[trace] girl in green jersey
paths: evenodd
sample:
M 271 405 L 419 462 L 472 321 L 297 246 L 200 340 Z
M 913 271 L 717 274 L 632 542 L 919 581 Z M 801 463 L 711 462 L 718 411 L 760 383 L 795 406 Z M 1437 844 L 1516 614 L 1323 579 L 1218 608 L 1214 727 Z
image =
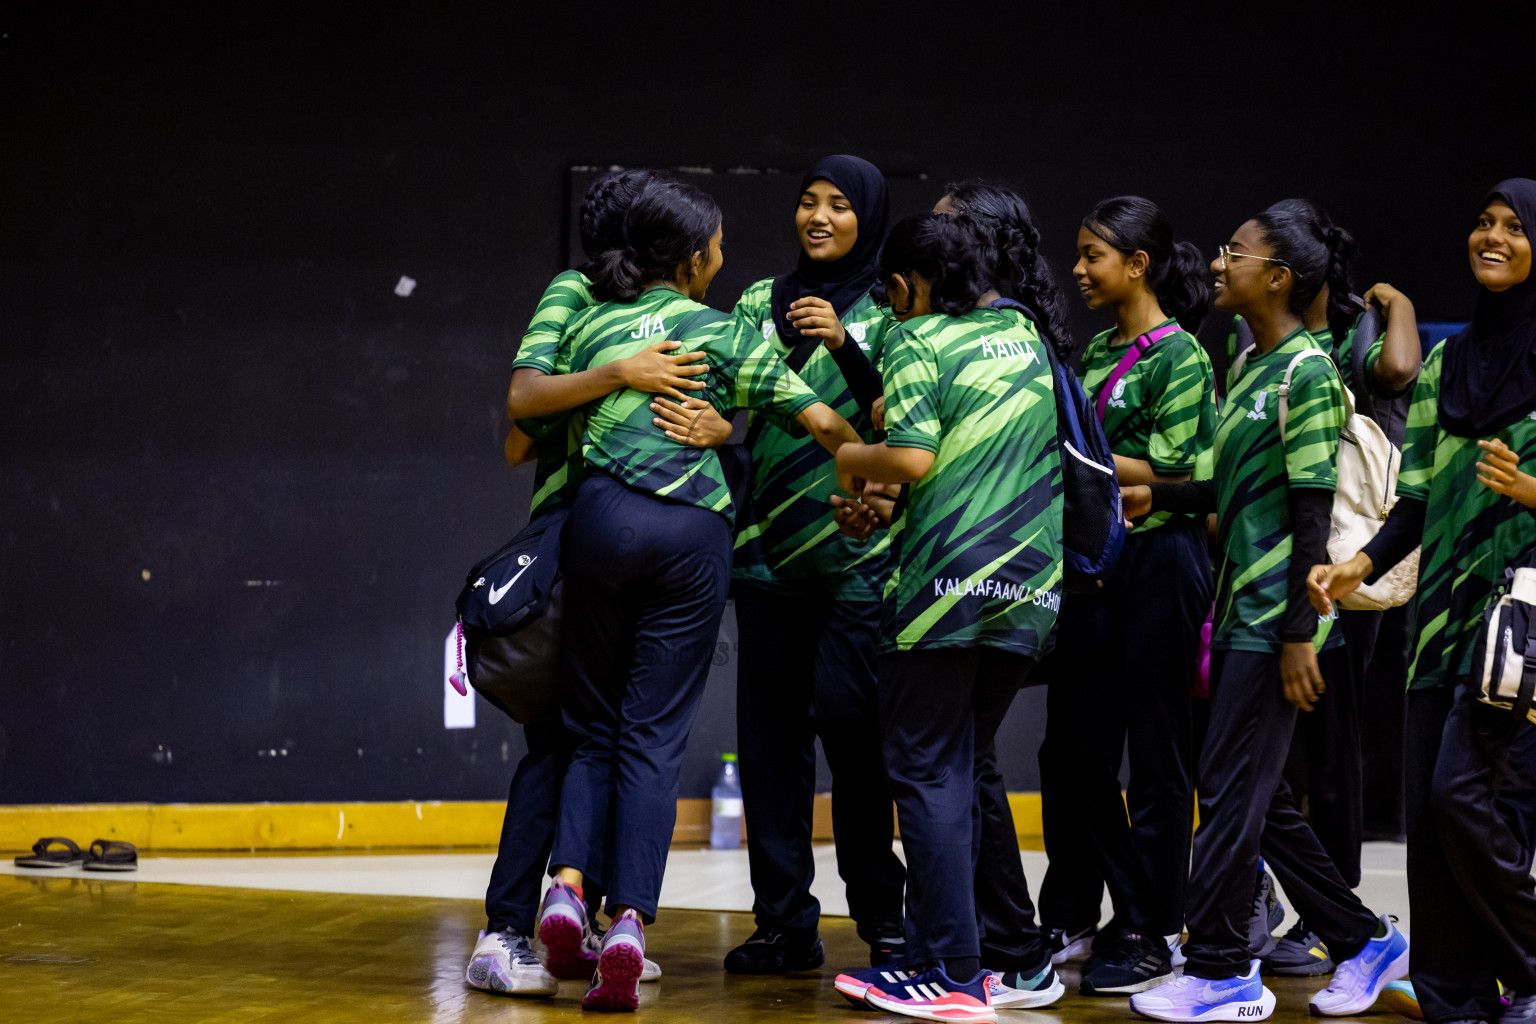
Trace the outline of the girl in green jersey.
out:
M 977 792 L 998 725 L 1042 649 L 1059 608 L 1061 576 L 1061 481 L 1051 363 L 1033 319 L 1016 303 L 1001 308 L 977 303 L 992 287 L 997 237 L 970 219 L 933 214 L 904 220 L 892 230 L 880 263 L 897 320 L 884 370 L 887 439 L 881 444 L 844 446 L 837 458 L 840 487 L 861 495 L 865 481 L 907 485 L 906 506 L 891 528 L 895 567 L 884 596 L 878 669 L 883 751 L 908 859 L 908 946 L 912 960 L 932 966 L 911 977 L 879 969 L 839 974 L 838 991 L 892 1013 L 959 1021 L 993 1020 L 991 974 L 982 970 L 974 873 L 978 856 Z M 1047 957 L 1031 987 L 1014 1006 L 1044 1005 L 1062 994 Z
M 1217 426 L 1213 481 L 1133 486 L 1122 490 L 1128 517 L 1156 510 L 1219 514 L 1219 559 L 1211 670 L 1211 720 L 1197 769 L 1200 827 L 1196 834 L 1186 904 L 1189 937 L 1184 977 L 1131 997 L 1134 1011 L 1167 1021 L 1264 1019 L 1273 1012 L 1274 995 L 1263 986 L 1248 937 L 1260 851 L 1309 925 L 1321 936 L 1340 965 L 1331 984 L 1310 1001 L 1315 1015 L 1351 1015 L 1370 1007 L 1386 984 L 1407 972 L 1407 942 L 1386 917 L 1375 919 L 1344 882 L 1306 822 L 1281 776 L 1298 708 L 1309 712 L 1325 688 L 1318 660 L 1340 657 L 1340 638 L 1316 615 L 1306 597 L 1306 572 L 1325 549 L 1345 406 L 1342 386 L 1332 362 L 1305 330 L 1302 318 L 1345 244 L 1339 232 L 1290 208 L 1276 206 L 1242 224 L 1212 263 L 1216 307 L 1244 316 L 1257 342 L 1235 379 Z
M 897 957 L 902 946 L 904 869 L 892 848 L 893 821 L 881 759 L 876 706 L 875 653 L 881 590 L 891 567 L 886 536 L 857 543 L 837 532 L 828 514 L 837 476 L 832 458 L 813 438 L 786 430 L 754 414 L 746 438 L 752 473 L 750 505 L 738 525 L 731 581 L 739 633 L 737 721 L 756 931 L 724 958 L 727 971 L 757 975 L 816 968 L 825 959 L 818 933 L 820 905 L 811 892 L 814 869 L 811 826 L 818 735 L 832 776 L 832 808 L 838 867 L 846 885 L 849 910 L 876 963 Z M 764 339 L 826 403 L 872 438 L 858 372 L 873 376 L 889 324 L 872 295 L 888 214 L 886 181 L 874 164 L 839 154 L 816 161 L 801 180 L 793 217 L 800 251 L 793 271 L 749 286 L 733 311 L 743 328 Z
M 1201 628 L 1211 607 L 1213 587 L 1204 520 L 1188 515 L 1151 515 L 1131 532 L 1113 575 L 1099 593 L 1067 596 L 1055 650 L 1042 668 L 1050 677 L 1045 739 L 1040 751 L 1042 806 L 1050 867 L 1041 890 L 1042 916 L 1063 933 L 1061 955 L 1094 933 L 1107 881 L 1118 927 L 1098 937 L 1082 970 L 1083 994 L 1129 995 L 1173 974 L 1172 949 L 1183 929 L 1193 798 L 1190 689 L 1196 670 Z M 1171 221 L 1153 202 L 1126 195 L 1099 203 L 1079 227 L 1074 275 L 1088 308 L 1112 311 L 1116 326 L 1091 340 L 1081 361 L 1083 386 L 1099 410 L 1121 485 L 1182 481 L 1209 465 L 1216 424 L 1214 376 L 1209 358 L 1191 333 L 1205 316 L 1210 296 L 1205 261 L 1190 242 L 1175 242 Z M 1123 799 L 1118 775 L 1129 744 L 1130 780 Z
M 605 936 L 584 1007 L 633 1011 L 643 964 L 643 924 L 653 920 L 672 831 L 681 760 L 709 666 L 725 599 L 734 504 L 716 452 L 677 444 L 653 428 L 646 394 L 626 388 L 587 408 L 582 438 L 585 473 L 566 524 L 561 560 L 564 577 L 560 652 L 565 726 L 578 736 L 564 782 L 551 862 L 556 877 L 541 908 L 537 929 L 550 969 L 583 962 L 589 925 L 580 889 L 588 872 L 607 882 L 607 910 L 615 920 Z M 624 245 L 597 258 L 593 281 L 596 304 L 567 328 L 557 362 L 573 374 L 610 364 L 669 336 L 711 356 L 705 396 L 721 412 L 747 407 L 798 422 L 831 451 L 859 436 L 799 380 L 756 333 L 701 303 L 721 262 L 721 214 L 711 198 L 690 185 L 653 180 L 625 215 Z
M 1380 533 L 1361 553 L 1337 565 L 1314 565 L 1308 582 L 1314 604 L 1322 611 L 1422 543 L 1409 695 L 1406 758 L 1409 899 L 1416 920 L 1433 923 L 1419 931 L 1413 958 L 1413 986 L 1426 1021 L 1528 1020 L 1536 1010 L 1536 905 L 1530 875 L 1536 813 L 1536 728 L 1478 700 L 1472 657 L 1484 609 L 1506 583 L 1505 569 L 1528 561 L 1536 548 L 1536 479 L 1518 468 L 1536 460 L 1536 283 L 1531 280 L 1530 226 L 1536 223 L 1536 180 L 1512 179 L 1499 183 L 1485 201 L 1468 240 L 1468 257 L 1480 290 L 1472 324 L 1431 351 L 1412 396 L 1398 502 Z M 1501 1009 L 1499 980 L 1511 989 L 1515 1005 Z

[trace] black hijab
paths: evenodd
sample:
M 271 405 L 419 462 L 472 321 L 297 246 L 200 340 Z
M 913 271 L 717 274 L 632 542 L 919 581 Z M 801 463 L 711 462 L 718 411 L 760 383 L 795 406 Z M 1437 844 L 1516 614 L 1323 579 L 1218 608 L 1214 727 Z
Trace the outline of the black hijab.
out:
M 1529 278 L 1498 294 L 1485 289 L 1478 298 L 1472 323 L 1445 342 L 1437 417 L 1441 425 L 1449 434 L 1471 438 L 1487 437 L 1536 411 L 1536 281 Z M 1528 238 L 1536 225 L 1536 180 L 1515 178 L 1498 183 L 1483 203 L 1484 208 L 1496 198 L 1509 205 L 1518 217 Z
M 827 180 L 848 199 L 857 218 L 857 239 L 848 254 L 830 263 L 814 261 L 802 250 L 795 270 L 774 280 L 770 311 L 784 345 L 794 347 L 801 339 L 800 332 L 787 321 L 786 315 L 791 304 L 802 297 L 813 296 L 828 300 L 840 318 L 878 281 L 878 255 L 886 234 L 889 211 L 887 184 L 881 172 L 870 162 L 851 155 L 834 155 L 819 160 L 803 177 L 797 199 L 815 180 Z

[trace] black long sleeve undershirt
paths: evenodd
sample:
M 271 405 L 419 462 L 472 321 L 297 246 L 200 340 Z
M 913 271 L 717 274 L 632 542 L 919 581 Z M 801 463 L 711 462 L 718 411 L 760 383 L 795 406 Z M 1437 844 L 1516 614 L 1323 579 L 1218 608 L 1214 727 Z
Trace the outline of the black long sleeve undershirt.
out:
M 1307 591 L 1307 577 L 1313 565 L 1328 563 L 1327 546 L 1334 493 L 1328 490 L 1290 487 L 1287 494 L 1292 526 L 1292 547 L 1287 575 L 1287 609 L 1280 623 L 1279 636 L 1282 643 L 1312 642 L 1318 627 L 1317 613 L 1310 603 Z
M 1149 485 L 1152 510 L 1199 515 L 1217 511 L 1216 488 L 1213 480 L 1199 481 L 1186 481 L 1174 483 L 1153 483 Z
M 1372 572 L 1362 581 L 1367 584 L 1373 583 L 1397 564 L 1421 543 L 1426 518 L 1427 504 L 1424 500 L 1402 497 L 1396 504 L 1379 532 L 1362 550 L 1372 561 Z
M 850 336 L 836 349 L 831 351 L 832 356 L 846 382 L 857 405 L 866 416 L 870 415 L 874 402 L 883 395 L 883 377 L 870 361 L 861 347 Z

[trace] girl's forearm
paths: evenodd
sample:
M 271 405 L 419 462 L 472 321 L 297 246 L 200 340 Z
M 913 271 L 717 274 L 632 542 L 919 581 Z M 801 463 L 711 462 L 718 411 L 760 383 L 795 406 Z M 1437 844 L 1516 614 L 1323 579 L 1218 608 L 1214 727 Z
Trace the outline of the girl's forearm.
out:
M 934 462 L 934 454 L 924 449 L 908 447 L 892 447 L 883 442 L 876 444 L 847 444 L 837 452 L 838 470 L 872 482 L 888 484 L 904 484 L 918 480 L 928 472 Z
M 513 419 L 534 418 L 568 411 L 605 397 L 625 385 L 619 364 L 613 362 L 575 373 L 548 375 L 539 370 L 527 367 L 515 369 L 507 398 L 507 415 Z

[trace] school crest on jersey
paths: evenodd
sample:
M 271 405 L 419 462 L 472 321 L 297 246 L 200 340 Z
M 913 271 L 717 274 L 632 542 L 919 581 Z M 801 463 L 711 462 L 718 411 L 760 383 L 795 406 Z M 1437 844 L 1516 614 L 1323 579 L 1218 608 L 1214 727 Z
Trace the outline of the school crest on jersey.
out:
M 850 325 L 846 328 L 847 332 L 860 347 L 861 349 L 868 350 L 870 346 L 866 343 L 867 325 L 863 323 L 855 323 Z
M 1127 383 L 1123 378 L 1115 384 L 1108 405 L 1115 408 L 1126 408 L 1126 404 L 1124 398 Z
M 1267 420 L 1267 414 L 1265 406 L 1267 391 L 1261 391 L 1256 394 L 1254 409 L 1247 414 L 1248 418 L 1254 420 Z

